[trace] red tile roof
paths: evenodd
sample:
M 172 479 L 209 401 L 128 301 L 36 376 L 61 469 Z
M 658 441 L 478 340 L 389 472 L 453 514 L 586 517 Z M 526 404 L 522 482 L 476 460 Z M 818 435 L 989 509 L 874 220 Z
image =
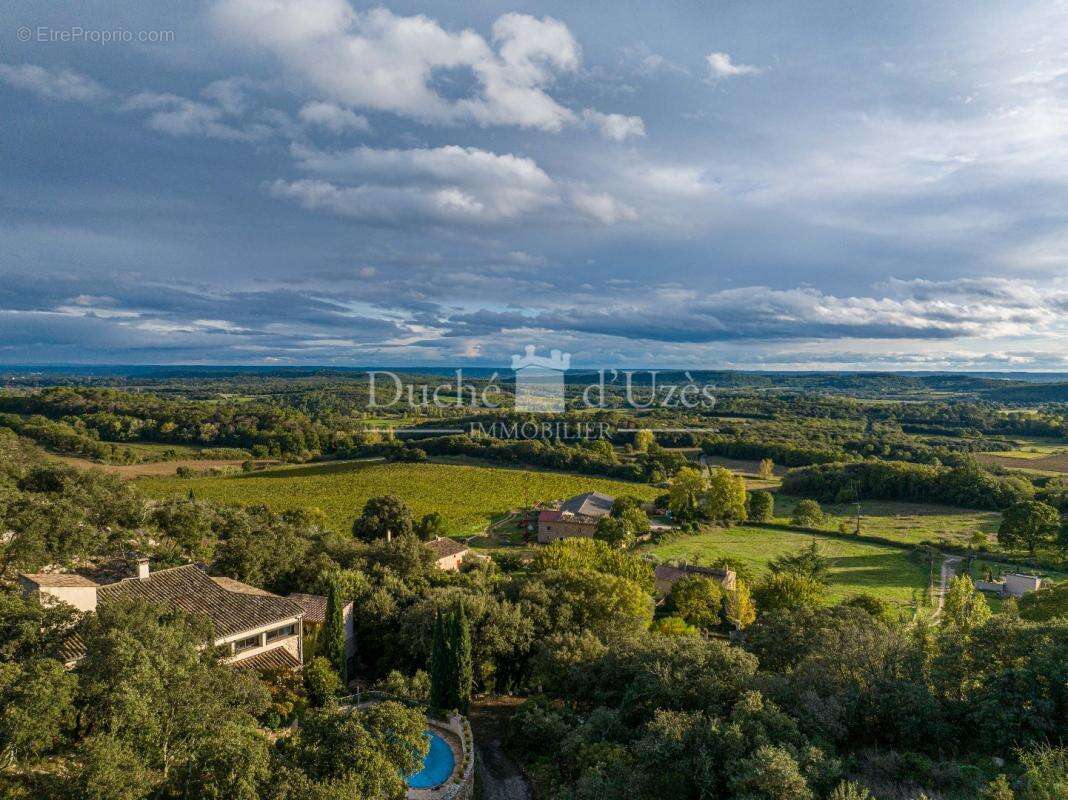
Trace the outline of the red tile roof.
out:
M 279 646 L 244 659 L 231 662 L 232 667 L 243 669 L 250 669 L 258 671 L 273 669 L 295 670 L 300 668 L 300 663 L 286 647 Z
M 315 624 L 324 624 L 328 602 L 326 597 L 308 594 L 298 593 L 292 593 L 287 597 L 302 607 L 305 613 L 304 621 Z
M 262 589 L 225 576 L 211 576 L 211 579 L 222 588 L 228 591 L 233 592 L 262 596 L 277 596 L 272 593 Z
M 225 589 L 199 568 L 192 564 L 153 572 L 145 579 L 128 579 L 98 588 L 98 603 L 105 603 L 128 597 L 175 607 L 186 613 L 206 617 L 212 621 L 217 638 L 230 636 L 304 614 L 303 609 L 295 602 L 273 594 L 252 594 Z
M 470 551 L 467 545 L 445 537 L 440 537 L 436 539 L 425 543 L 425 546 L 431 550 L 437 560 L 444 558 L 461 554 Z
M 49 587 L 94 587 L 99 585 L 95 582 L 78 574 L 62 573 L 38 573 L 36 574 L 21 574 L 23 578 L 27 579 L 40 586 Z

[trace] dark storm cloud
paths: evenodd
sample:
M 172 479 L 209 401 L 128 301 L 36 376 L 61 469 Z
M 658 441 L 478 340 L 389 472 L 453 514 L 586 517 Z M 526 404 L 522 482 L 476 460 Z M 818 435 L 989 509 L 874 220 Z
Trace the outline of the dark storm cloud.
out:
M 176 31 L 168 47 L 46 46 L 8 41 L 0 61 L 0 168 L 5 190 L 0 201 L 0 356 L 3 360 L 320 361 L 498 359 L 532 338 L 601 359 L 778 363 L 808 340 L 862 363 L 998 363 L 1065 350 L 1068 159 L 1065 18 L 1051 7 L 953 2 L 873 19 L 864 9 L 724 7 L 712 19 L 701 2 L 634 8 L 626 21 L 598 8 L 547 0 L 530 7 L 493 1 L 477 15 L 461 3 L 370 8 L 336 0 L 317 3 L 211 0 L 196 6 L 14 0 L 4 12 L 19 25 Z

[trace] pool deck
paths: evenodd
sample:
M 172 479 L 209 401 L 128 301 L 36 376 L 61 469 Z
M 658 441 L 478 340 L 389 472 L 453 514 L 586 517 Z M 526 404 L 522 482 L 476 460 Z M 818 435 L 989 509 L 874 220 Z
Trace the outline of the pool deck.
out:
M 429 721 L 428 726 L 445 741 L 452 751 L 454 759 L 454 767 L 453 772 L 447 780 L 436 787 L 425 789 L 409 788 L 407 792 L 407 800 L 435 800 L 443 795 L 445 790 L 452 785 L 452 781 L 463 762 L 462 746 L 458 737 L 446 728 Z

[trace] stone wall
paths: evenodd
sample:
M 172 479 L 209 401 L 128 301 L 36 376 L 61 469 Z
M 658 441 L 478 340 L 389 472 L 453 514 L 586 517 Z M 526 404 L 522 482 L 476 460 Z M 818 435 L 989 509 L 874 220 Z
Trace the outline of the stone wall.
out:
M 443 800 L 471 800 L 474 793 L 474 769 L 475 753 L 470 724 L 466 717 L 458 714 L 452 714 L 446 721 L 432 720 L 437 724 L 453 733 L 461 741 L 462 760 L 449 784 L 441 789 L 438 795 Z

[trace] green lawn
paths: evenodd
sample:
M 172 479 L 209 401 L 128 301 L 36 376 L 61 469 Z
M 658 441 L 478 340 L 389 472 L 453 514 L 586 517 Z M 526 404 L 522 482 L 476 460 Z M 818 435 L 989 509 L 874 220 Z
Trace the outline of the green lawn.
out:
M 914 590 L 923 591 L 928 583 L 928 568 L 911 560 L 906 549 L 826 537 L 816 537 L 830 565 L 829 600 L 841 600 L 861 592 L 866 592 L 903 606 L 911 602 Z M 766 570 L 767 563 L 776 556 L 797 551 L 809 545 L 813 537 L 807 534 L 765 528 L 745 526 L 728 529 L 710 528 L 693 535 L 681 535 L 673 541 L 660 545 L 651 546 L 645 550 L 663 559 L 684 559 L 709 563 L 722 555 L 736 558 L 751 566 L 758 574 Z
M 412 464 L 343 462 L 276 469 L 244 475 L 182 479 L 175 477 L 138 479 L 137 484 L 150 497 L 184 496 L 192 489 L 197 498 L 229 503 L 264 504 L 276 510 L 316 506 L 325 512 L 332 528 L 347 531 L 368 497 L 392 493 L 408 503 L 417 517 L 435 510 L 445 517 L 450 534 L 470 534 L 483 531 L 489 522 L 509 510 L 542 501 L 565 498 L 592 489 L 612 495 L 627 493 L 651 499 L 660 491 L 647 485 L 545 471 L 437 463 Z

